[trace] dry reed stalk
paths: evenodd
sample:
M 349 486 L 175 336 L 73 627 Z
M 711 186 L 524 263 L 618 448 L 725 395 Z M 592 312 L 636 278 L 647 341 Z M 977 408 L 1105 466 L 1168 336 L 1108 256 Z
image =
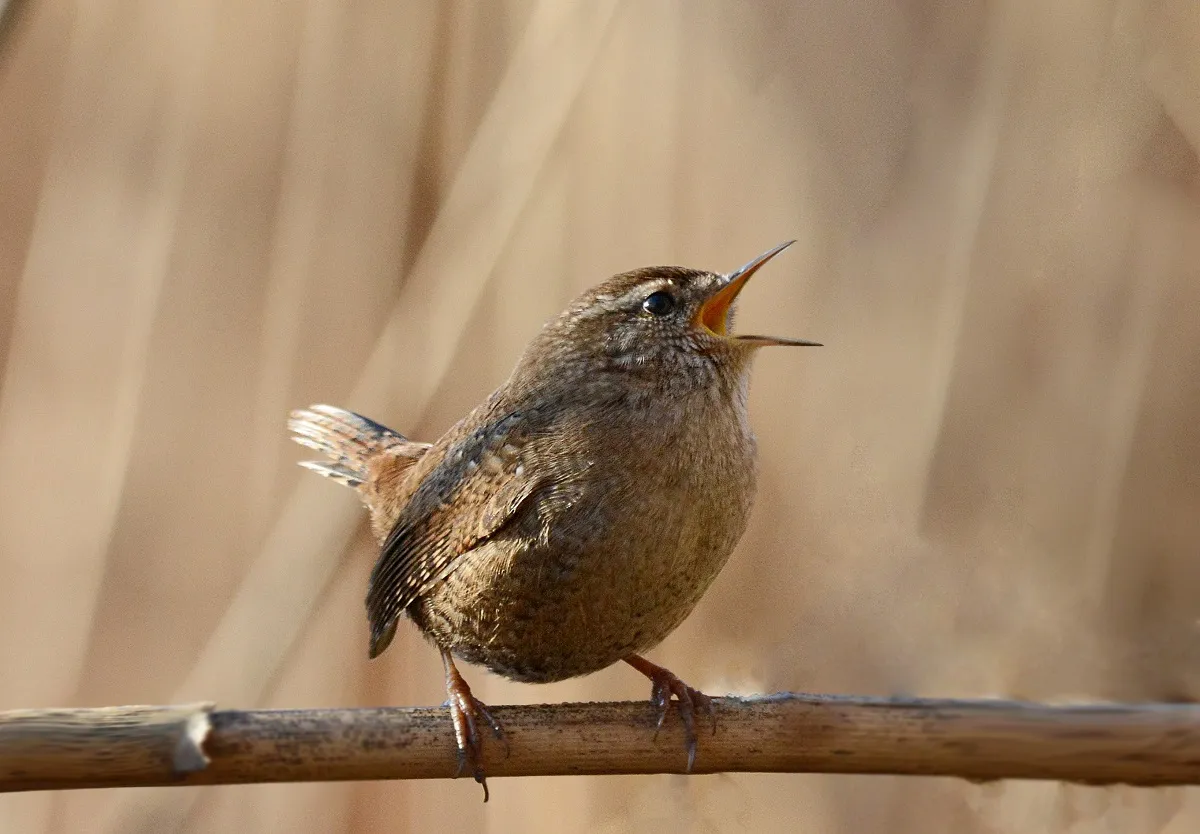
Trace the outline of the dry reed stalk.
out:
M 694 773 L 769 772 L 955 776 L 975 781 L 1026 779 L 1147 786 L 1200 785 L 1200 706 L 1164 704 L 1049 706 L 1021 702 L 873 698 L 784 694 L 772 696 L 716 699 L 714 733 L 702 734 Z M 455 777 L 457 769 L 452 725 L 444 708 L 407 708 L 214 711 L 209 703 L 179 706 L 65 710 L 28 710 L 0 713 L 0 791 Z M 485 745 L 485 767 L 492 777 L 518 776 L 683 773 L 687 764 L 679 716 L 671 713 L 661 733 L 655 733 L 656 709 L 644 702 L 495 707 L 495 715 L 507 731 L 508 751 L 496 744 Z

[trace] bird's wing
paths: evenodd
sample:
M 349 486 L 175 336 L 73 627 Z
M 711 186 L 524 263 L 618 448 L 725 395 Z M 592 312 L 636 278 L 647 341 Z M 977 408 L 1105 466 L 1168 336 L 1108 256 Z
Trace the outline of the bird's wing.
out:
M 513 412 L 449 445 L 437 466 L 427 473 L 403 509 L 385 542 L 371 577 L 366 603 L 371 631 L 370 657 L 378 656 L 390 643 L 399 617 L 409 605 L 439 582 L 452 568 L 455 560 L 496 534 L 518 514 L 522 506 L 540 490 L 561 484 L 566 473 L 546 465 L 548 458 L 561 456 L 545 456 L 548 442 L 538 414 Z

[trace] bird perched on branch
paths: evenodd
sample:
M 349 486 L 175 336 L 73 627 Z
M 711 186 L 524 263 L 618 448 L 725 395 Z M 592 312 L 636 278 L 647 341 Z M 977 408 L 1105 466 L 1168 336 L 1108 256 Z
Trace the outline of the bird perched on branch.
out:
M 730 333 L 736 298 L 751 275 L 791 243 L 776 246 L 729 275 L 676 267 L 650 267 L 619 274 L 579 296 L 532 340 L 508 380 L 434 444 L 418 443 L 363 416 L 322 404 L 292 413 L 289 425 L 296 441 L 326 454 L 329 460 L 302 465 L 359 491 L 383 548 L 371 575 L 366 602 L 372 658 L 387 649 L 404 614 L 441 650 L 460 761 L 486 789 L 480 728 L 483 721 L 503 740 L 503 730 L 458 672 L 454 658 L 478 664 L 515 681 L 542 683 L 583 676 L 623 660 L 650 679 L 661 726 L 673 695 L 686 732 L 689 771 L 696 755 L 696 713 L 712 710 L 709 698 L 643 656 L 687 617 L 728 559 L 745 528 L 756 486 L 756 446 L 747 415 L 748 378 L 756 350 L 771 345 L 817 346 L 814 342 Z

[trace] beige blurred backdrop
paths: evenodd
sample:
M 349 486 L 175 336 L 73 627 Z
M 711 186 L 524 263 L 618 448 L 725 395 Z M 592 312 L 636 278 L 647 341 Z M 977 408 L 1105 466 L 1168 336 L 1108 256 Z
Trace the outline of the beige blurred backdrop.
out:
M 352 493 L 300 470 L 283 426 L 289 408 L 327 401 L 365 412 L 417 438 L 432 440 L 504 378 L 527 339 L 577 291 L 619 270 L 662 262 L 728 270 L 781 239 L 799 239 L 743 296 L 741 327 L 825 341 L 822 351 L 766 352 L 757 363 L 752 406 L 765 468 L 750 532 L 697 613 L 652 656 L 710 693 L 790 690 L 1064 699 L 1179 700 L 1200 696 L 1200 6 L 1192 0 L 697 0 L 439 0 L 25 0 L 9 9 L 0 47 L 0 708 L 217 700 L 224 707 L 439 704 L 444 697 L 437 653 L 406 629 L 383 659 L 368 664 L 362 596 L 374 553 Z M 88 792 L 0 797 L 0 832 L 930 832 L 1191 832 L 1200 828 L 1200 793 L 877 777 L 739 776 L 494 780 L 486 808 L 473 781 Z M 647 683 L 628 668 L 550 687 L 512 685 L 473 668 L 467 678 L 489 703 L 648 697 Z

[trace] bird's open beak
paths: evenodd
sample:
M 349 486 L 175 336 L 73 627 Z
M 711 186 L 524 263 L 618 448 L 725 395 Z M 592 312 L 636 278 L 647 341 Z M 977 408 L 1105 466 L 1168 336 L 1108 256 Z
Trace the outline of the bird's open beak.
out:
M 730 336 L 727 332 L 728 313 L 731 306 L 751 276 L 762 266 L 793 243 L 795 241 L 787 241 L 770 249 L 728 275 L 721 286 L 701 307 L 693 323 L 718 336 L 735 339 L 742 343 L 757 346 L 823 346 L 818 342 L 752 335 Z

